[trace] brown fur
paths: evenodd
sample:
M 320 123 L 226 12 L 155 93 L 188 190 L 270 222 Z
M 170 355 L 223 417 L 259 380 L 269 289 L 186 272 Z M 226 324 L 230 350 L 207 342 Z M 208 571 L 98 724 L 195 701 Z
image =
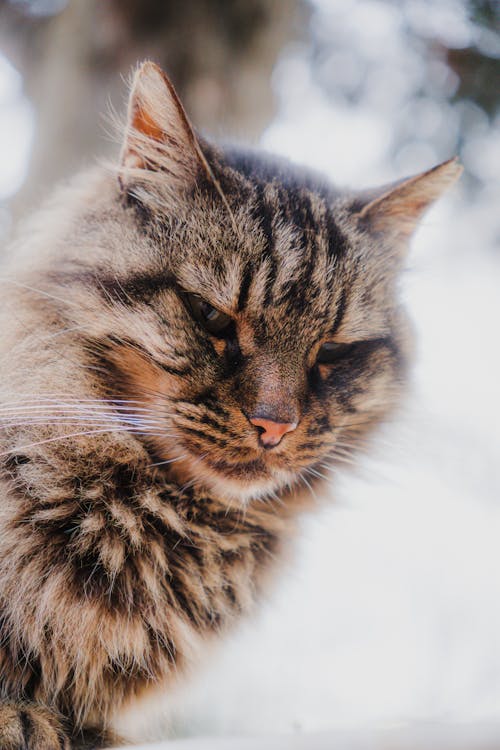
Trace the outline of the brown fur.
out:
M 2 265 L 0 323 L 0 700 L 0 748 L 36 750 L 113 741 L 105 733 L 119 712 L 147 690 L 167 688 L 214 635 L 218 635 L 253 606 L 293 532 L 296 514 L 314 502 L 303 486 L 319 483 L 328 467 L 344 459 L 397 403 L 404 381 L 409 335 L 397 297 L 397 277 L 403 260 L 402 243 L 423 210 L 460 171 L 454 161 L 368 198 L 338 194 L 318 177 L 275 160 L 216 148 L 196 138 L 169 82 L 155 66 L 146 63 L 136 74 L 118 174 L 98 167 L 63 187 L 26 226 Z M 226 336 L 218 338 L 208 333 L 189 313 L 185 293 L 196 293 L 233 320 Z M 282 422 L 300 422 L 273 450 L 263 450 L 251 414 Z M 316 358 L 325 340 L 351 345 L 337 362 L 317 365 Z

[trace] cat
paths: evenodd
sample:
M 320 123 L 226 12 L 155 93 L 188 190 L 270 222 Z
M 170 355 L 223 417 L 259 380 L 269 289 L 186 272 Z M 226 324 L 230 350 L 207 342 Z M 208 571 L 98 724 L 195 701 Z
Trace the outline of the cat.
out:
M 404 389 L 412 335 L 398 296 L 398 281 L 409 239 L 422 213 L 461 173 L 455 158 L 417 176 L 365 193 L 339 193 L 322 177 L 275 157 L 241 149 L 217 147 L 195 133 L 169 79 L 154 63 L 144 62 L 133 76 L 119 164 L 96 166 L 63 185 L 27 223 L 3 256 L 0 286 L 0 747 L 4 750 L 105 747 L 117 741 L 117 717 L 149 692 L 167 689 L 212 639 L 251 609 L 286 553 L 299 513 L 315 505 L 312 489 L 324 482 L 328 468 L 345 459 L 398 404 Z

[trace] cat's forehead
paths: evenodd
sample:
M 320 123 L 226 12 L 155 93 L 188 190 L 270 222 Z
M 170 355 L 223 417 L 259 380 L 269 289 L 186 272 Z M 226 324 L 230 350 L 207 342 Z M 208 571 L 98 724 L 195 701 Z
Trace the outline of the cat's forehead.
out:
M 227 203 L 210 187 L 189 194 L 182 213 L 168 216 L 160 233 L 159 254 L 155 251 L 155 258 L 168 265 L 168 271 L 182 290 L 198 295 L 218 309 L 251 325 L 256 336 L 268 345 L 270 338 L 292 337 L 295 341 L 324 337 L 337 327 L 339 309 L 342 313 L 344 331 L 347 339 L 383 334 L 385 329 L 384 295 L 372 293 L 378 274 L 367 256 L 360 261 L 360 247 L 354 242 L 344 198 L 301 172 L 295 173 L 269 167 L 267 173 L 255 172 L 255 160 L 246 172 L 228 166 L 221 179 Z M 158 236 L 156 231 L 151 234 L 155 243 Z
M 335 280 L 339 259 L 346 251 L 347 240 L 337 226 L 324 198 L 307 187 L 290 187 L 276 179 L 271 181 L 255 181 L 249 186 L 247 181 L 242 188 L 245 197 L 239 202 L 232 197 L 231 216 L 220 206 L 205 206 L 199 198 L 187 222 L 172 240 L 175 246 L 172 255 L 174 273 L 181 286 L 206 298 L 213 304 L 230 313 L 247 312 L 250 317 L 267 315 L 271 320 L 278 310 L 281 315 L 307 314 L 308 309 L 316 320 L 327 314 L 337 292 Z

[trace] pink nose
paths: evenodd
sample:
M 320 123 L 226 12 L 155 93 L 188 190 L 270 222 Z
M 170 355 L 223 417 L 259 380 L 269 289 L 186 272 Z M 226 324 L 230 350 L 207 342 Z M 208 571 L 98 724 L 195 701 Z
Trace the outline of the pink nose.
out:
M 295 430 L 297 426 L 297 422 L 289 423 L 281 423 L 273 421 L 269 419 L 261 418 L 250 418 L 249 421 L 255 426 L 263 429 L 263 431 L 260 435 L 260 440 L 265 447 L 272 447 L 278 445 L 284 435 L 289 432 Z

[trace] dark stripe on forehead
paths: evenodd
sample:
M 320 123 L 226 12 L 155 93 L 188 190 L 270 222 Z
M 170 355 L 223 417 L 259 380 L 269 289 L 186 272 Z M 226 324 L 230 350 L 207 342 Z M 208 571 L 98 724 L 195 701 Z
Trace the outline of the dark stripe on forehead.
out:
M 289 224 L 293 232 L 293 244 L 289 250 L 300 253 L 300 268 L 293 272 L 290 278 L 285 279 L 280 289 L 276 291 L 276 303 L 281 304 L 285 303 L 289 312 L 294 313 L 303 311 L 305 304 L 305 298 L 315 293 L 311 286 L 311 281 L 317 259 L 318 246 L 317 235 L 318 229 L 309 191 L 293 187 L 280 190 L 280 206 L 282 211 L 283 221 Z
M 281 288 L 276 300 L 276 305 L 286 305 L 286 311 L 289 315 L 296 313 L 302 313 L 310 302 L 311 284 L 306 275 L 302 273 L 298 278 L 287 280 Z
M 115 277 L 110 277 L 98 278 L 99 285 L 110 294 L 116 297 L 125 304 L 134 302 L 148 302 L 153 296 L 166 289 L 172 287 L 174 280 L 164 272 L 138 273 L 122 280 Z
M 273 296 L 273 288 L 277 273 L 277 262 L 274 253 L 274 243 L 273 222 L 278 206 L 271 203 L 265 194 L 265 184 L 258 182 L 255 188 L 255 201 L 253 209 L 253 214 L 259 225 L 264 237 L 264 246 L 262 250 L 262 260 L 267 264 L 267 276 L 264 297 L 264 306 L 270 306 Z
M 238 298 L 237 309 L 241 312 L 244 308 L 248 299 L 249 290 L 253 276 L 253 270 L 251 262 L 247 262 L 243 271 L 242 277 L 240 285 L 239 297 Z
M 348 243 L 346 238 L 337 225 L 331 211 L 327 209 L 325 221 L 325 227 L 328 239 L 328 251 L 331 258 L 341 258 L 347 253 Z
M 313 213 L 310 196 L 304 193 L 302 200 L 303 200 L 303 206 L 302 208 L 304 217 L 303 230 L 303 240 L 305 248 L 309 250 L 303 273 L 304 279 L 309 282 L 313 274 L 316 261 L 318 248 L 317 237 L 317 228 L 315 219 Z
M 342 322 L 345 313 L 346 305 L 346 294 L 344 288 L 341 293 L 334 320 L 331 330 L 331 335 L 335 335 L 339 328 Z
M 258 222 L 265 239 L 264 253 L 271 256 L 274 244 L 273 229 L 273 218 L 275 213 L 276 207 L 270 204 L 265 195 L 264 184 L 258 183 L 255 189 L 255 203 L 253 211 L 254 217 Z
M 108 268 L 91 270 L 87 269 L 63 270 L 51 273 L 50 279 L 63 287 L 69 287 L 75 285 L 97 290 L 107 300 L 115 301 L 127 306 L 149 301 L 157 294 L 173 286 L 175 282 L 173 278 L 164 271 L 146 273 L 140 272 L 121 278 L 117 275 L 112 275 Z
M 310 195 L 308 191 L 295 188 L 291 188 L 287 190 L 288 197 L 287 201 L 289 209 L 289 215 L 295 226 L 300 229 L 309 230 L 314 229 L 316 224 L 312 209 L 311 200 Z
M 276 281 L 277 271 L 277 263 L 273 255 L 269 258 L 267 258 L 267 274 L 265 286 L 264 301 L 264 307 L 270 306 L 273 300 L 274 294 L 274 286 Z

